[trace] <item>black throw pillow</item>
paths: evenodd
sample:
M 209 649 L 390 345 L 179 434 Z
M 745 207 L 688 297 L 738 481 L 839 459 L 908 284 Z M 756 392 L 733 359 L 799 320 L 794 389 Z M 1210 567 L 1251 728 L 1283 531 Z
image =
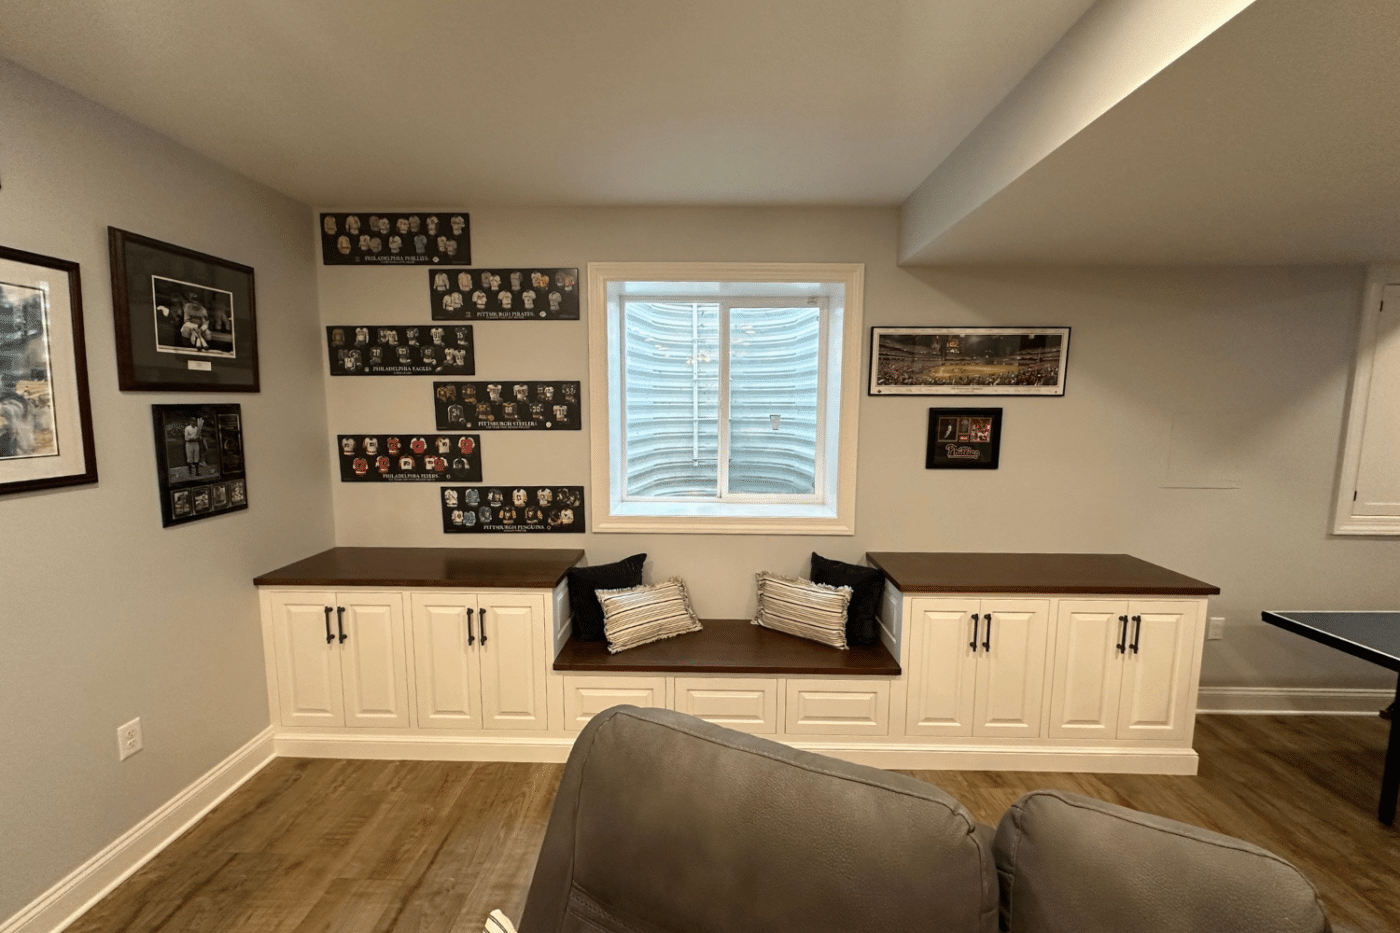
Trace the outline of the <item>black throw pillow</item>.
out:
M 882 570 L 824 558 L 814 552 L 811 558 L 811 582 L 838 587 L 849 586 L 853 592 L 847 611 L 847 644 L 852 645 L 873 645 L 879 641 L 878 613 L 884 589 L 885 578 Z
M 610 564 L 572 568 L 566 571 L 574 637 L 581 641 L 605 641 L 604 615 L 596 594 L 597 590 L 623 589 L 641 585 L 643 581 L 643 568 L 647 555 L 643 552 Z

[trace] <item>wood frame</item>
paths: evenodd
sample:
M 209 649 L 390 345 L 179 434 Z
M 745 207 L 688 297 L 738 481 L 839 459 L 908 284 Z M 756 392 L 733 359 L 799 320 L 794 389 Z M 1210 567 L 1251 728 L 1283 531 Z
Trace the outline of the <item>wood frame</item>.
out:
M 1040 327 L 980 327 L 876 326 L 871 328 L 868 394 L 873 396 L 906 395 L 931 396 L 1063 396 L 1065 392 L 1071 328 L 1066 326 Z M 937 368 L 941 369 L 950 363 L 943 353 L 957 353 L 950 338 L 1054 337 L 1059 339 L 1055 365 L 1056 379 L 1055 384 L 977 383 L 934 382 L 927 372 L 927 368 L 916 376 L 919 381 L 881 381 L 881 342 L 883 337 L 904 337 L 916 340 L 923 338 L 934 341 L 931 345 L 940 348 Z M 985 370 L 996 364 L 988 362 L 978 363 L 968 356 L 966 363 L 969 368 Z M 992 376 L 992 372 L 975 372 L 969 377 Z
M 0 274 L 5 262 L 61 272 L 66 296 L 67 314 L 56 313 L 48 297 L 54 291 L 47 281 L 36 278 L 32 288 L 44 291 L 44 330 L 46 342 L 46 377 L 49 382 L 55 447 L 54 456 L 0 459 L 0 495 L 98 482 L 85 347 L 79 263 L 0 246 Z M 0 402 L 5 398 L 4 373 L 0 370 Z M 20 397 L 17 380 L 12 394 Z
M 125 391 L 260 392 L 257 346 L 254 268 L 109 226 L 109 237 L 119 388 Z M 231 352 L 187 347 L 178 350 L 173 339 L 163 344 L 156 316 L 157 308 L 151 282 L 157 278 L 214 294 L 228 293 Z M 139 287 L 135 275 L 143 275 Z

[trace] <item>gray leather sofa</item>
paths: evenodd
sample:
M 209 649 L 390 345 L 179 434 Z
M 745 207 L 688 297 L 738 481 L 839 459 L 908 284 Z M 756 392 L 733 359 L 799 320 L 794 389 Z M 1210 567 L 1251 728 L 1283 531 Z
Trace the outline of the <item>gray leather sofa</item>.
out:
M 1255 846 L 1179 823 L 1066 793 L 1036 792 L 1018 800 L 993 832 L 950 795 L 916 779 L 801 751 L 671 711 L 619 706 L 594 717 L 576 741 L 565 769 L 519 927 L 520 933 L 850 933 L 857 931 L 992 933 L 1000 927 L 1016 933 L 1206 933 L 1326 933 L 1331 929 L 1312 886 L 1293 866 Z

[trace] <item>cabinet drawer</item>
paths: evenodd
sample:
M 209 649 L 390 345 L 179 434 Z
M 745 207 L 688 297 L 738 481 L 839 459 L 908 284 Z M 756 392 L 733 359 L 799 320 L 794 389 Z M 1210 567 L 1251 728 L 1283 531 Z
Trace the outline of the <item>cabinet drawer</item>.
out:
M 776 679 L 751 678 L 745 677 L 727 678 L 675 677 L 674 709 L 731 729 L 759 734 L 777 733 L 777 701 L 778 683 Z
M 889 704 L 890 682 L 885 678 L 826 680 L 791 679 L 786 682 L 785 733 L 793 734 L 887 735 L 889 730 Z
M 593 716 L 616 705 L 627 704 L 643 707 L 667 708 L 666 678 L 662 676 L 635 676 L 575 674 L 563 676 L 564 694 L 564 728 L 570 731 L 580 731 Z

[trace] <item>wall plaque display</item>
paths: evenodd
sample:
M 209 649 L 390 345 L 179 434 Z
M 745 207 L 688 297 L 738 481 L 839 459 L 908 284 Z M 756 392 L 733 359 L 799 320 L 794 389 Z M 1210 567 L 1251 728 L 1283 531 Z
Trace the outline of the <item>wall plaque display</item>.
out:
M 579 320 L 580 312 L 577 268 L 526 268 L 522 269 L 464 269 L 430 270 L 429 279 L 433 320 Z
M 454 382 L 434 382 L 436 425 L 439 430 L 579 430 L 581 426 L 580 382 L 502 381 Z
M 339 325 L 326 328 L 331 376 L 474 375 L 475 367 L 472 326 L 448 325 L 415 326 Z
M 324 265 L 404 265 L 470 263 L 469 215 L 464 211 L 445 210 L 398 213 L 368 212 L 324 213 L 320 215 Z
M 1070 327 L 873 327 L 872 332 L 869 395 L 1064 395 Z
M 248 504 L 240 406 L 236 404 L 218 405 L 152 405 L 163 525 L 167 527 L 247 508 Z
M 929 429 L 926 456 L 926 469 L 997 469 L 1001 442 L 1002 408 L 930 408 L 929 413 Z
M 258 392 L 259 384 L 253 268 L 115 228 L 109 228 L 109 235 L 119 386 L 123 390 L 206 392 Z
M 98 482 L 88 384 L 78 263 L 0 247 L 0 494 Z
M 337 435 L 341 482 L 480 482 L 482 478 L 479 437 L 475 435 L 416 434 L 407 433 L 395 435 Z
M 444 487 L 441 491 L 444 533 L 582 533 L 585 529 L 584 490 L 583 486 L 471 486 L 467 487 Z

